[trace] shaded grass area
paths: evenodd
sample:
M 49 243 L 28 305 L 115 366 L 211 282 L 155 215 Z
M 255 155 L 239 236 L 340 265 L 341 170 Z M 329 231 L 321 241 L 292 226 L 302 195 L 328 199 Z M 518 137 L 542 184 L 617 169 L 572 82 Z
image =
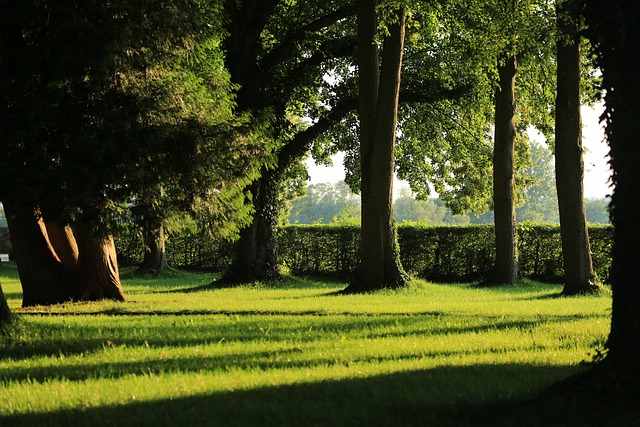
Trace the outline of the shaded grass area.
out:
M 560 398 L 547 390 L 552 383 L 587 369 L 584 364 L 604 342 L 609 330 L 610 296 L 557 298 L 561 287 L 530 282 L 507 288 L 480 289 L 466 284 L 443 285 L 417 281 L 408 289 L 365 295 L 338 295 L 345 284 L 292 277 L 275 287 L 257 283 L 230 289 L 192 291 L 211 281 L 211 274 L 176 272 L 164 277 L 135 277 L 123 274 L 128 303 L 71 303 L 50 307 L 20 308 L 20 290 L 13 266 L 4 264 L 0 269 L 0 279 L 20 320 L 18 328 L 0 343 L 0 425 L 121 425 L 435 425 L 442 426 L 577 425 L 636 425 L 637 419 L 626 409 L 592 400 Z

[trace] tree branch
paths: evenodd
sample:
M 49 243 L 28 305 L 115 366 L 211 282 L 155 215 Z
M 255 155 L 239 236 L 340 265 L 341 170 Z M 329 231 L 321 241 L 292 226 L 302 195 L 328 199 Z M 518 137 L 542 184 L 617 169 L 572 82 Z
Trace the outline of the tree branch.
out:
M 296 30 L 279 45 L 273 49 L 265 57 L 262 62 L 262 68 L 265 69 L 276 67 L 291 58 L 296 51 L 298 43 L 305 40 L 308 35 L 328 27 L 339 21 L 355 14 L 355 5 L 349 5 L 338 9 L 311 22 Z

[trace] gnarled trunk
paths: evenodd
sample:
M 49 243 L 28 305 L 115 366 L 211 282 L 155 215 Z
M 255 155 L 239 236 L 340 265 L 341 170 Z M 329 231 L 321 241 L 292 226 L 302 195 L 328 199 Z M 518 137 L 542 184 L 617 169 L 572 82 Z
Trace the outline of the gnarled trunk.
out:
M 563 294 L 570 295 L 592 293 L 599 289 L 595 283 L 584 201 L 584 168 L 582 154 L 582 126 L 580 108 L 580 38 L 578 32 L 579 19 L 571 11 L 570 6 L 565 2 L 557 2 L 558 45 L 557 50 L 557 85 L 555 131 L 555 168 L 564 268 L 564 283 Z
M 514 54 L 503 58 L 505 62 L 498 65 L 499 79 L 499 87 L 495 95 L 495 124 L 493 190 L 496 254 L 494 269 L 488 282 L 499 284 L 509 284 L 517 282 L 518 276 L 515 205 L 514 149 L 516 136 L 515 117 L 515 82 L 517 70 L 517 62 Z
M 124 295 L 120 283 L 114 242 L 111 236 L 101 238 L 95 237 L 89 228 L 83 226 L 63 227 L 55 223 L 45 223 L 35 210 L 28 214 L 15 212 L 5 204 L 5 210 L 20 279 L 23 290 L 23 306 L 48 305 L 74 300 L 97 300 L 106 298 L 124 301 Z
M 74 298 L 74 277 L 63 265 L 50 242 L 44 222 L 35 211 L 31 213 L 15 213 L 9 204 L 5 204 L 5 211 L 15 258 L 18 271 L 23 290 L 23 306 L 41 305 L 47 305 L 65 302 Z

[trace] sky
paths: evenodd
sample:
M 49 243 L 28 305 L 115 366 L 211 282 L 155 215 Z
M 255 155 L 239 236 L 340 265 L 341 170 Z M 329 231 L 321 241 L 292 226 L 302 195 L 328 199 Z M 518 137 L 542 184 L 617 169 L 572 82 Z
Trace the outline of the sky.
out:
M 599 117 L 603 109 L 602 105 L 598 105 L 594 108 L 584 106 L 582 110 L 583 132 L 583 145 L 586 151 L 583 158 L 585 171 L 584 182 L 584 198 L 603 198 L 612 193 L 609 184 L 609 180 L 611 173 L 608 162 L 608 147 L 605 141 L 603 126 L 599 122 Z M 333 183 L 344 180 L 343 155 L 339 153 L 332 157 L 333 166 L 316 165 L 311 158 L 307 162 L 311 179 L 309 183 L 314 184 L 328 182 Z M 397 181 L 394 185 L 394 191 L 406 186 L 405 182 Z

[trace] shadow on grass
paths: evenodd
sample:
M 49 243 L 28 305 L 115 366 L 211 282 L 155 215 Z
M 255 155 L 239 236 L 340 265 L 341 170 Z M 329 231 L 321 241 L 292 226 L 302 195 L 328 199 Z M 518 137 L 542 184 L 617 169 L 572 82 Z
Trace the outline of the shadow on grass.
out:
M 294 316 L 289 312 L 281 315 L 272 313 L 207 313 L 203 316 L 172 314 L 163 315 L 151 322 L 149 312 L 144 316 L 105 316 L 105 322 L 84 324 L 81 316 L 72 316 L 62 324 L 45 322 L 24 323 L 24 333 L 32 335 L 28 345 L 21 344 L 22 336 L 6 340 L 0 359 L 9 358 L 20 360 L 39 356 L 74 355 L 96 352 L 111 346 L 168 348 L 180 348 L 222 342 L 229 343 L 270 341 L 274 343 L 294 341 L 298 345 L 334 339 L 344 336 L 362 340 L 424 336 L 471 334 L 517 330 L 524 334 L 537 327 L 583 318 L 579 316 L 550 316 L 543 318 L 521 319 L 501 319 L 471 315 L 458 325 L 451 324 L 448 316 L 432 312 L 407 315 L 358 315 L 302 313 Z
M 82 409 L 64 409 L 45 413 L 8 416 L 0 419 L 2 426 L 99 426 L 106 425 L 129 426 L 323 426 L 499 426 L 638 426 L 638 408 L 629 408 L 603 396 L 573 396 L 569 393 L 560 394 L 549 389 L 550 385 L 577 372 L 576 368 L 526 365 L 482 365 L 469 367 L 450 367 L 402 372 L 366 377 L 232 391 L 141 402 L 132 400 L 128 404 Z

